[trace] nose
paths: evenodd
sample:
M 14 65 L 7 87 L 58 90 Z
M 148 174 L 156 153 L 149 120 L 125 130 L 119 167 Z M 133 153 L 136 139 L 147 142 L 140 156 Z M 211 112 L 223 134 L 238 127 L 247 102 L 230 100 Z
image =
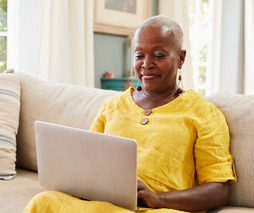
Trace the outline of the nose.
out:
M 145 57 L 144 57 L 142 65 L 142 69 L 143 68 L 147 70 L 154 68 L 154 63 L 151 57 L 147 56 Z

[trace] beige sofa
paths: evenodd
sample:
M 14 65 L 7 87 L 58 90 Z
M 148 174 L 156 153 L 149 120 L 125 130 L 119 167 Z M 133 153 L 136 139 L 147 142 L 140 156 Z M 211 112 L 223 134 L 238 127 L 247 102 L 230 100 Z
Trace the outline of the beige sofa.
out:
M 118 92 L 70 85 L 65 85 L 53 82 L 40 80 L 22 73 L 16 73 L 20 82 L 21 94 L 20 100 L 21 100 L 18 132 L 17 137 L 17 157 L 16 168 L 17 174 L 14 179 L 7 181 L 0 180 L 0 213 L 20 213 L 32 197 L 43 190 L 39 185 L 38 181 L 34 129 L 34 121 L 39 120 L 81 128 L 88 129 L 101 104 L 107 99 L 119 93 Z M 218 209 L 210 210 L 210 212 L 218 212 L 222 213 L 230 212 L 235 213 L 254 212 L 254 114 L 254 96 L 235 95 L 223 93 L 217 93 L 207 98 L 222 110 L 226 117 L 230 129 L 231 141 L 231 152 L 234 156 L 238 182 L 230 186 L 230 193 L 228 205 Z

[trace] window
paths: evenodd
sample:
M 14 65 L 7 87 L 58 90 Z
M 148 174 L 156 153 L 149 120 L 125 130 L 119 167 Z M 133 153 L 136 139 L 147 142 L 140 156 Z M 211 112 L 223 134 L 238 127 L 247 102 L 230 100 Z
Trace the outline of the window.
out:
M 4 71 L 9 68 L 14 68 L 14 70 L 18 70 L 19 60 L 19 0 L 0 0 L 0 74 Z
M 8 34 L 7 27 L 7 0 L 0 0 L 0 73 L 2 73 L 5 69 L 6 71 L 7 65 L 7 38 Z
M 213 20 L 213 1 L 205 0 L 190 0 L 189 3 L 190 4 L 189 11 L 190 37 L 192 62 L 194 74 L 194 84 L 195 90 L 204 96 L 208 95 L 211 91 L 211 79 L 212 73 L 211 75 L 212 65 L 212 45 L 213 37 L 212 39 L 213 33 L 212 34 L 213 28 L 212 29 Z

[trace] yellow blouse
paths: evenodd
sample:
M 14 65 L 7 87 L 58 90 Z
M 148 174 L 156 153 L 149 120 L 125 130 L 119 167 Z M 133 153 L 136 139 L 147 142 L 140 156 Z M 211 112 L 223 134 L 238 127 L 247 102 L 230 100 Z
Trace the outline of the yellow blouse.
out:
M 145 110 L 139 107 L 132 98 L 131 94 L 134 89 L 132 86 L 122 94 L 112 98 L 103 104 L 99 112 L 90 129 L 98 132 L 130 138 L 136 139 L 138 143 L 138 177 L 145 182 L 150 189 L 155 192 L 163 192 L 175 190 L 181 190 L 193 187 L 198 183 L 201 184 L 207 182 L 225 182 L 229 180 L 236 181 L 233 163 L 233 159 L 229 152 L 229 131 L 223 114 L 211 103 L 206 101 L 203 97 L 192 90 L 187 91 L 169 103 L 155 108 L 151 110 L 151 114 L 145 114 Z M 145 124 L 140 123 L 145 117 L 149 121 Z
M 150 114 L 136 104 L 133 100 L 131 94 L 135 90 L 131 86 L 128 90 L 104 103 L 101 108 L 91 127 L 91 130 L 108 134 L 137 139 L 138 145 L 138 177 L 145 182 L 148 187 L 155 192 L 161 192 L 186 189 L 195 186 L 197 183 L 214 182 L 236 181 L 233 163 L 233 159 L 229 152 L 229 134 L 227 125 L 223 114 L 212 104 L 208 102 L 201 96 L 190 89 L 169 103 L 159 107 L 152 109 Z M 44 192 L 37 195 L 29 202 L 23 213 L 78 212 L 85 212 L 96 213 L 100 212 L 109 213 L 131 213 L 132 211 L 118 207 L 106 202 L 86 201 L 76 198 L 60 192 Z M 153 209 L 145 211 L 137 211 L 144 213 L 176 213 L 181 211 L 169 209 Z M 147 122 L 140 123 L 146 117 Z

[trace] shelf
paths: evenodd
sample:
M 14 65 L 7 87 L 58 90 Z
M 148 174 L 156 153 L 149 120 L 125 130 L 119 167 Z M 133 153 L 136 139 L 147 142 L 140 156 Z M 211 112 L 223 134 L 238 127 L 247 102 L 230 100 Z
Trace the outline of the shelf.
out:
M 125 77 L 127 78 L 108 78 L 105 77 L 101 78 L 102 85 L 102 89 L 113 90 L 120 91 L 124 91 L 130 87 L 132 87 L 130 86 L 136 87 L 138 83 L 138 79 L 136 78 L 131 78 Z

